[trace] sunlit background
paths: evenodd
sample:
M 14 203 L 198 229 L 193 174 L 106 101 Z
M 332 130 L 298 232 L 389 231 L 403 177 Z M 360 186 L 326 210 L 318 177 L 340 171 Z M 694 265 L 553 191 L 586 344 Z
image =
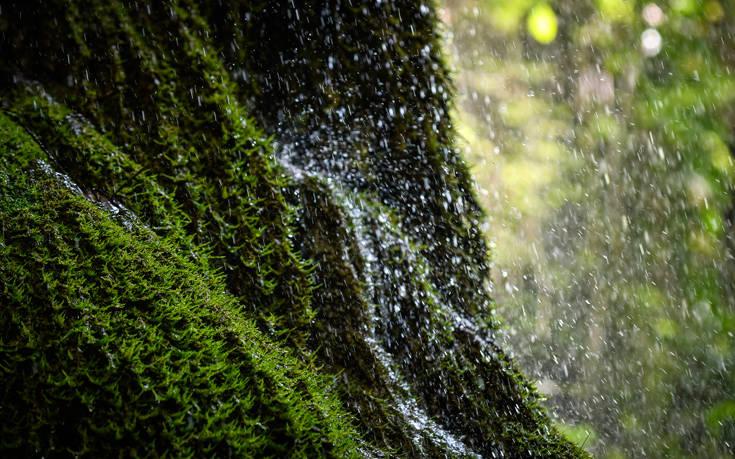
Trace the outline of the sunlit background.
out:
M 477 193 L 487 211 L 498 310 L 506 325 L 505 347 L 512 349 L 519 364 L 536 382 L 562 431 L 597 457 L 729 457 L 735 453 L 735 232 L 733 228 L 735 168 L 735 5 L 730 1 L 665 0 L 655 3 L 614 0 L 548 2 L 531 0 L 445 0 L 440 5 L 450 63 L 454 69 L 458 95 L 455 118 L 461 144 L 478 183 Z

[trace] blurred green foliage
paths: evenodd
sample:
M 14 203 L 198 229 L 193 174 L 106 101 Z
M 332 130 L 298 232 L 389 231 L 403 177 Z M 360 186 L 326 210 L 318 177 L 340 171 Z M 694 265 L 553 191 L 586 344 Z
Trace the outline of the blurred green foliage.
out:
M 496 296 L 507 325 L 509 344 L 526 370 L 536 376 L 567 436 L 600 457 L 727 457 L 735 452 L 735 339 L 735 231 L 732 226 L 735 210 L 735 108 L 735 1 L 672 0 L 654 3 L 613 0 L 548 2 L 529 0 L 446 0 L 442 12 L 461 97 L 456 111 L 457 128 L 465 143 L 466 156 L 473 165 L 480 197 L 491 215 L 487 232 L 492 241 Z

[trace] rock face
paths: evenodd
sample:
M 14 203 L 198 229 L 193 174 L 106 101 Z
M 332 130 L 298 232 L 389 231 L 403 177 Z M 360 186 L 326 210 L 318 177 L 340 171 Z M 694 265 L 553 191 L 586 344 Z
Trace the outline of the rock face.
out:
M 577 457 L 584 454 L 557 434 L 536 402 L 538 396 L 494 342 L 495 325 L 487 284 L 487 251 L 479 229 L 483 216 L 474 198 L 467 168 L 453 148 L 449 113 L 451 88 L 439 49 L 433 8 L 416 2 L 181 2 L 25 1 L 3 5 L 0 17 L 0 222 L 0 380 L 0 452 L 24 455 L 109 454 L 227 456 Z

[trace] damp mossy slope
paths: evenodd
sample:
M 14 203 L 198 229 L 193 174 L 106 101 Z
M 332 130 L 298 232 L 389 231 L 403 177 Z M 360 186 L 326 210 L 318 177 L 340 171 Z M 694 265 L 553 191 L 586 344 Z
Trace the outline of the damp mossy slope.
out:
M 434 7 L 417 2 L 202 2 L 187 0 L 142 3 L 93 0 L 14 2 L 0 14 L 0 186 L 2 295 L 0 369 L 7 384 L 0 387 L 1 449 L 33 455 L 64 453 L 164 455 L 268 456 L 569 457 L 584 455 L 552 428 L 532 387 L 493 341 L 496 325 L 487 288 L 487 250 L 479 228 L 483 215 L 473 195 L 468 170 L 453 146 L 449 110 L 451 85 L 439 51 Z

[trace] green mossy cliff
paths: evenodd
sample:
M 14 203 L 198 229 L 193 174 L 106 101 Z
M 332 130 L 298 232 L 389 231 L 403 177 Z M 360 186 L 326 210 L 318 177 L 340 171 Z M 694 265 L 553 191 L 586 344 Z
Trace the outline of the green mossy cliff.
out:
M 451 88 L 440 54 L 433 7 L 412 2 L 179 2 L 28 1 L 4 4 L 0 16 L 0 395 L 0 452 L 4 455 L 116 455 L 231 456 L 577 457 L 583 454 L 551 428 L 534 391 L 494 342 L 495 324 L 488 292 L 486 248 L 479 229 L 483 216 L 473 196 L 468 170 L 453 148 L 448 110 Z

